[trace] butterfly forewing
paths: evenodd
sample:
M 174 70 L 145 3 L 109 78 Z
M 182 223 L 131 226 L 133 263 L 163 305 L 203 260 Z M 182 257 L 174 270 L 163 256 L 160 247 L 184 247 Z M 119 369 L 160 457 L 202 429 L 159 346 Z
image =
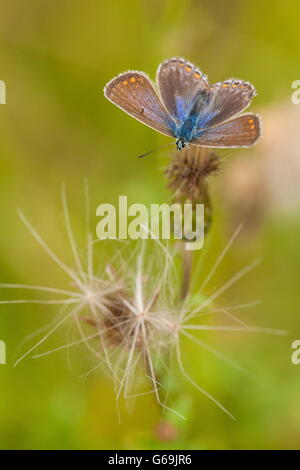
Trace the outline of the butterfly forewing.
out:
M 250 103 L 256 93 L 255 89 L 251 83 L 240 80 L 232 79 L 226 81 L 217 83 L 209 87 L 210 93 L 210 98 L 206 107 L 202 109 L 202 114 L 207 115 L 209 119 L 205 119 L 206 127 L 211 127 L 228 120 L 230 118 L 244 110 Z
M 245 114 L 218 125 L 215 127 L 202 130 L 196 138 L 192 139 L 191 144 L 195 145 L 211 147 L 245 147 L 253 145 L 260 136 L 260 120 L 258 116 L 253 114 Z
M 123 73 L 111 80 L 106 86 L 104 90 L 105 96 L 112 102 L 120 108 L 138 120 L 164 134 L 170 136 L 174 136 L 175 123 L 162 104 L 152 84 L 147 76 L 141 72 L 132 71 Z
M 186 120 L 194 104 L 196 96 L 203 90 L 208 88 L 208 84 L 206 78 L 201 71 L 192 64 L 180 58 L 173 58 L 165 61 L 159 66 L 156 79 L 159 90 L 163 103 L 171 115 L 180 124 Z

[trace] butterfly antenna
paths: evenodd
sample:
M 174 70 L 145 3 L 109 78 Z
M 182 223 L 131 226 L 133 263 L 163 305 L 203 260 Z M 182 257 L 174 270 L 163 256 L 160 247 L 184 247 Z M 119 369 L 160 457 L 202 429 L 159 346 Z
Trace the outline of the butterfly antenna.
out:
M 164 144 L 149 151 L 137 157 L 139 158 L 143 158 L 154 152 L 171 145 L 175 144 L 175 142 L 171 141 L 173 142 L 170 142 L 166 144 Z

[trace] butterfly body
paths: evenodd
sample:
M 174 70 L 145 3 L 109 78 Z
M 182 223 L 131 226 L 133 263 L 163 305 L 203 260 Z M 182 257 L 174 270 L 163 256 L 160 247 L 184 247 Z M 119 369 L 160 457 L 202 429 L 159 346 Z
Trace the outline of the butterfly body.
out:
M 212 111 L 204 113 L 202 112 L 207 106 L 209 95 L 206 91 L 200 94 L 195 96 L 194 101 L 188 114 L 182 111 L 183 108 L 182 99 L 176 99 L 177 116 L 178 116 L 180 124 L 176 126 L 174 134 L 176 138 L 176 145 L 178 150 L 180 151 L 189 146 L 189 144 L 195 138 L 201 137 L 205 128 L 206 122 L 213 118 L 216 113 Z
M 179 151 L 190 145 L 213 147 L 240 147 L 253 145 L 260 136 L 260 121 L 257 115 L 249 113 L 240 115 L 239 113 L 247 107 L 256 93 L 254 88 L 249 82 L 233 79 L 211 85 L 208 83 L 207 79 L 198 68 L 183 59 L 173 58 L 165 61 L 159 66 L 157 74 L 157 93 L 149 78 L 142 72 L 132 71 L 126 72 L 112 79 L 106 86 L 104 90 L 105 96 L 116 105 L 133 117 L 159 132 L 176 139 L 176 146 Z
M 197 137 L 200 137 L 203 132 L 202 127 L 205 125 L 204 122 L 199 121 L 199 115 L 195 114 L 191 114 L 191 115 L 187 117 L 185 121 L 180 126 L 176 128 L 175 134 L 176 140 L 176 144 L 179 143 L 177 146 L 178 150 L 181 150 L 181 145 L 183 148 L 189 145 L 187 144 Z M 200 123 L 200 128 L 199 126 Z

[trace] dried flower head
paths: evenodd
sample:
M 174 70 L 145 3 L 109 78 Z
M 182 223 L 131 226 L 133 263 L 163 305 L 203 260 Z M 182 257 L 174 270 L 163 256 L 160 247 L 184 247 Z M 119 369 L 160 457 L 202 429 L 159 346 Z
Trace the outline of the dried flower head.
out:
M 202 203 L 206 202 L 207 198 L 207 191 L 208 177 L 215 174 L 218 170 L 220 165 L 219 157 L 210 148 L 192 146 L 189 148 L 184 150 L 180 153 L 176 152 L 173 157 L 166 171 L 166 176 L 168 180 L 168 187 L 173 191 L 173 198 L 179 201 L 188 201 Z
M 21 218 L 34 237 L 56 264 L 62 269 L 72 282 L 73 290 L 60 289 L 56 287 L 35 286 L 23 284 L 0 284 L 4 288 L 29 289 L 59 295 L 61 299 L 33 300 L 0 301 L 3 303 L 54 303 L 63 306 L 59 318 L 43 337 L 18 359 L 17 364 L 48 340 L 59 328 L 68 323 L 76 327 L 79 337 L 73 341 L 50 350 L 33 354 L 35 358 L 78 346 L 83 344 L 96 360 L 95 365 L 87 374 L 105 365 L 111 373 L 115 385 L 117 400 L 122 396 L 126 398 L 146 393 L 153 393 L 161 406 L 180 417 L 185 418 L 178 410 L 170 408 L 166 403 L 168 392 L 165 377 L 172 373 L 171 358 L 176 356 L 178 368 L 189 382 L 232 417 L 231 413 L 215 398 L 195 382 L 186 371 L 183 362 L 181 350 L 181 337 L 187 338 L 242 371 L 242 369 L 195 335 L 199 331 L 210 331 L 258 332 L 282 334 L 282 331 L 261 328 L 249 327 L 229 313 L 230 309 L 234 309 L 251 306 L 257 302 L 220 309 L 215 307 L 215 300 L 255 266 L 256 261 L 243 269 L 208 296 L 202 294 L 238 233 L 237 231 L 219 257 L 196 296 L 189 290 L 183 298 L 180 294 L 181 284 L 175 262 L 175 252 L 158 240 L 144 241 L 136 241 L 134 249 L 129 242 L 123 242 L 129 253 L 126 255 L 116 248 L 117 254 L 109 263 L 101 263 L 100 270 L 96 271 L 94 265 L 94 241 L 88 232 L 85 261 L 80 255 L 71 227 L 66 197 L 63 192 L 63 204 L 67 231 L 76 267 L 68 267 L 50 248 L 22 214 Z M 209 324 L 201 319 L 221 310 L 230 322 L 222 325 Z M 145 378 L 148 383 L 148 390 L 141 392 L 141 385 L 145 386 Z

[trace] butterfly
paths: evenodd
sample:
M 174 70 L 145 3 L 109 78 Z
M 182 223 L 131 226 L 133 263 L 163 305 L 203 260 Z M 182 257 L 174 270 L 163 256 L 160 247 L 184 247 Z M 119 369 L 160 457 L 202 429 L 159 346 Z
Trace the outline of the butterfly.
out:
M 240 114 L 250 103 L 257 92 L 251 83 L 242 80 L 232 79 L 210 85 L 205 75 L 193 64 L 181 58 L 170 58 L 161 63 L 157 71 L 156 81 L 158 92 L 145 73 L 137 71 L 128 71 L 117 76 L 107 83 L 104 89 L 105 97 L 124 111 L 141 122 L 161 133 L 176 139 L 176 148 L 180 151 L 191 144 L 196 146 L 228 148 L 233 147 L 247 147 L 253 145 L 260 136 L 260 118 L 253 113 Z

